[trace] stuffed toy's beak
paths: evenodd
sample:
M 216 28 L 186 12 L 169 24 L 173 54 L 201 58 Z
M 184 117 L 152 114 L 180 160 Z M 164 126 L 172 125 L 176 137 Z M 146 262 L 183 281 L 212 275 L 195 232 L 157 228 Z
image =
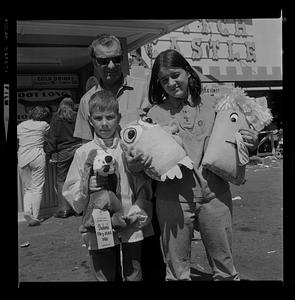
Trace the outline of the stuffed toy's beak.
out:
M 235 139 L 234 141 L 226 140 L 225 142 L 232 144 L 237 150 L 238 158 L 238 164 L 241 166 L 246 165 L 249 161 L 249 155 L 248 150 L 244 143 L 243 139 L 240 133 L 236 131 L 235 135 Z
M 247 148 L 240 133 L 238 132 L 235 133 L 235 134 L 238 158 L 238 164 L 241 166 L 246 165 L 249 161 L 249 153 Z

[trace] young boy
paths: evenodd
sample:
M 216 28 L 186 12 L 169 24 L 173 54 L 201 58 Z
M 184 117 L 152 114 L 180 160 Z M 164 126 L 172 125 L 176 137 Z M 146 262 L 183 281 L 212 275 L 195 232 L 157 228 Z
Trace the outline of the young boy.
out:
M 82 188 L 84 165 L 87 159 L 89 152 L 94 149 L 101 149 L 113 156 L 116 160 L 118 164 L 118 171 L 120 176 L 119 185 L 120 195 L 115 195 L 122 201 L 122 218 L 116 222 L 125 224 L 120 229 L 120 240 L 118 235 L 118 231 L 114 231 L 113 236 L 115 246 L 102 249 L 98 249 L 98 244 L 95 232 L 91 231 L 83 232 L 82 237 L 89 250 L 90 264 L 95 277 L 99 281 L 114 281 L 119 277 L 120 271 L 123 275 L 123 280 L 132 281 L 142 281 L 141 264 L 141 242 L 145 237 L 153 235 L 153 229 L 150 222 L 152 209 L 152 195 L 151 180 L 143 173 L 137 173 L 135 177 L 129 170 L 126 164 L 125 156 L 120 145 L 120 139 L 118 128 L 120 118 L 118 102 L 114 95 L 110 91 L 103 90 L 95 93 L 91 96 L 89 103 L 89 123 L 94 129 L 94 139 L 80 147 L 76 152 L 63 187 L 63 195 L 71 205 L 76 212 L 80 213 L 85 211 L 89 198 L 89 194 L 97 190 L 95 176 L 90 176 L 88 194 L 85 195 Z M 137 222 L 130 224 L 126 222 L 124 217 L 133 210 L 139 209 L 148 215 L 148 219 L 143 222 Z M 122 262 L 120 259 L 120 241 L 122 244 Z

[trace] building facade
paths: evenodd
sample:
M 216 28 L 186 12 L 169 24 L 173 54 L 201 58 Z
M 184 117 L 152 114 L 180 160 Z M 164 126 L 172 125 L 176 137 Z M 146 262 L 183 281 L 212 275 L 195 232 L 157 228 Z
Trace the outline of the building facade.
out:
M 282 126 L 283 85 L 282 78 L 282 18 L 277 19 L 203 19 L 197 20 L 170 33 L 142 47 L 142 57 L 151 67 L 156 56 L 163 51 L 170 48 L 175 49 L 180 52 L 197 71 L 202 82 L 204 92 L 212 94 L 217 93 L 223 85 L 230 86 L 238 86 L 244 88 L 247 92 L 249 96 L 255 97 L 266 96 L 268 104 L 271 109 L 274 116 L 274 125 L 278 127 Z

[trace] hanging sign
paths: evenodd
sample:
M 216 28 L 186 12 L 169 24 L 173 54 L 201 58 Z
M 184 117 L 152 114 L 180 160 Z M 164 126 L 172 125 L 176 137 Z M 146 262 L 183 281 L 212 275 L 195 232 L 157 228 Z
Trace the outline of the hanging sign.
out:
M 33 103 L 37 101 L 48 101 L 53 100 L 62 96 L 66 94 L 71 95 L 71 91 L 67 90 L 61 90 L 47 89 L 45 90 L 34 90 L 20 91 L 17 93 L 17 97 L 18 99 L 22 99 L 28 101 L 32 101 Z
M 44 74 L 40 75 L 18 75 L 17 78 L 17 83 L 19 88 L 28 88 L 37 87 L 37 88 L 41 87 L 46 88 L 73 88 L 78 87 L 79 83 L 79 80 L 78 75 L 74 74 Z
M 71 90 L 61 90 L 47 89 L 45 90 L 25 90 L 17 92 L 17 121 L 19 122 L 28 119 L 29 111 L 33 106 L 41 105 L 45 105 L 51 107 L 53 113 L 56 111 L 59 104 L 58 100 L 61 96 L 66 95 L 72 96 Z
M 236 85 L 232 82 L 228 82 L 224 83 L 205 83 L 201 86 L 203 86 L 203 93 L 208 94 L 212 96 L 217 96 L 225 92 L 230 89 L 234 88 L 235 86 Z
M 189 39 L 178 38 L 178 36 L 172 35 L 160 38 L 158 41 L 166 41 L 170 42 L 169 49 L 174 49 L 181 53 L 184 49 L 177 43 L 190 43 L 191 49 L 191 53 L 188 57 L 194 61 L 199 61 L 203 59 L 208 59 L 213 61 L 226 60 L 230 62 L 237 61 L 256 62 L 256 47 L 254 41 L 248 39 L 253 37 L 247 33 L 246 23 L 245 20 L 240 21 L 236 19 L 224 24 L 226 20 L 211 19 L 202 19 L 189 24 L 194 27 L 191 33 L 189 25 L 183 27 L 183 33 L 186 35 L 192 33 L 195 38 Z M 158 54 L 157 47 L 151 43 L 144 47 L 149 58 L 154 59 Z

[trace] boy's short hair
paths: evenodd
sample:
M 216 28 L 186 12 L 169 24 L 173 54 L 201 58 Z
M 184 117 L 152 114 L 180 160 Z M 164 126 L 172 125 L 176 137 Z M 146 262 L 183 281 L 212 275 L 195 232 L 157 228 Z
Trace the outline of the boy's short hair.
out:
M 116 96 L 110 91 L 106 90 L 102 90 L 96 92 L 91 96 L 88 104 L 89 108 L 89 115 L 92 116 L 95 111 L 98 111 L 103 112 L 109 110 L 114 112 L 119 115 L 119 105 Z

